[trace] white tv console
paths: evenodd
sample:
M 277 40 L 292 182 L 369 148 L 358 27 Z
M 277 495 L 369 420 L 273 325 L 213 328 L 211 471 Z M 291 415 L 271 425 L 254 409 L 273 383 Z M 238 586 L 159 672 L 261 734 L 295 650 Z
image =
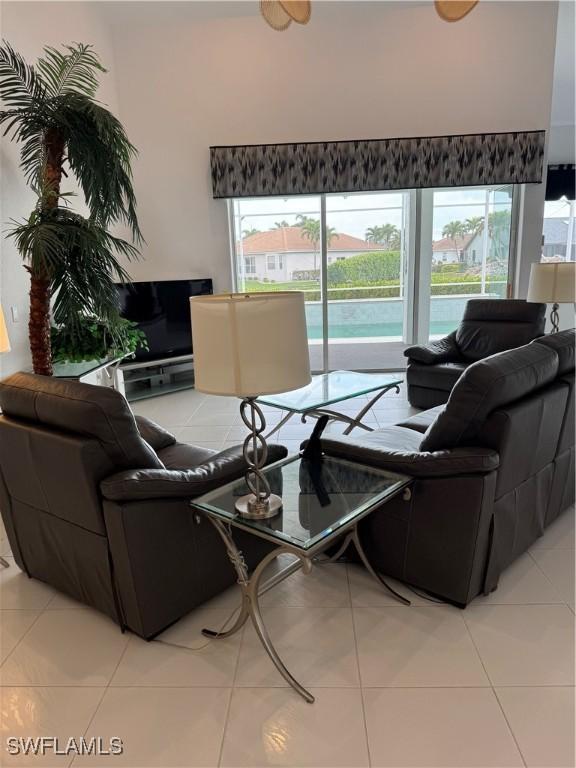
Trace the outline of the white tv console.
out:
M 148 361 L 125 362 L 116 368 L 114 378 L 114 387 L 127 397 L 129 401 L 140 400 L 194 387 L 193 354 Z

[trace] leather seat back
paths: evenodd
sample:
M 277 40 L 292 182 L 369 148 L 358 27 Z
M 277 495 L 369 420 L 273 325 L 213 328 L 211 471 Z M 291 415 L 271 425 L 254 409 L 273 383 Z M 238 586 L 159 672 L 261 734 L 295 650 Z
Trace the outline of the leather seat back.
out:
M 75 434 L 96 440 L 117 470 L 137 468 L 146 469 L 160 469 L 164 466 L 154 451 L 140 436 L 134 417 L 126 400 L 118 391 L 108 388 L 24 373 L 18 373 L 0 382 L 0 407 L 5 416 L 32 425 Z
M 544 333 L 546 304 L 533 303 L 522 300 L 504 299 L 472 299 L 467 302 L 463 318 L 456 332 L 456 342 L 462 357 L 469 361 L 482 359 L 500 352 L 522 346 Z
M 563 382 L 569 387 L 569 395 L 557 451 L 557 455 L 561 455 L 575 446 L 575 368 L 576 346 L 576 332 L 574 328 L 536 339 L 534 343 L 538 343 L 555 350 L 558 355 L 559 361 L 558 378 Z
M 564 382 L 558 381 L 510 405 L 500 408 L 492 412 L 479 431 L 477 439 L 478 444 L 494 449 L 500 454 L 500 461 L 496 490 L 497 499 L 521 485 L 532 476 L 536 475 L 553 462 L 556 455 L 569 395 L 569 388 Z
M 116 470 L 114 464 L 97 440 L 11 419 L 0 415 L 0 468 L 8 498 L 4 501 L 12 511 L 12 519 L 23 525 L 27 518 L 39 512 L 46 513 L 52 518 L 59 518 L 87 530 L 101 534 L 105 533 L 99 489 L 100 481 Z
M 522 347 L 497 354 L 469 366 L 453 389 L 444 410 L 426 431 L 419 450 L 430 451 L 476 445 L 479 434 L 485 422 L 492 412 L 519 401 L 555 380 L 558 369 L 558 354 L 553 350 L 541 344 L 529 344 Z

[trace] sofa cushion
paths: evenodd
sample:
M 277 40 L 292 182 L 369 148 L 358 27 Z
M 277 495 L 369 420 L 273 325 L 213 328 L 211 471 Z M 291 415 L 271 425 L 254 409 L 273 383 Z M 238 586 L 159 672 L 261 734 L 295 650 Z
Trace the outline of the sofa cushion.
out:
M 214 450 L 184 443 L 176 443 L 159 451 L 159 457 L 167 469 L 175 470 L 182 469 L 192 469 L 215 456 L 218 452 Z
M 438 364 L 433 366 L 420 363 L 414 362 L 409 365 L 408 371 L 409 385 L 443 390 L 449 392 L 469 365 L 469 362 L 447 362 Z
M 456 342 L 462 356 L 468 360 L 479 360 L 500 352 L 525 345 L 544 332 L 546 305 L 522 300 L 476 299 L 467 302 L 463 318 L 456 332 Z
M 147 469 L 160 468 L 164 466 L 152 448 L 139 434 L 133 414 L 125 398 L 117 391 L 107 387 L 96 386 L 72 381 L 25 373 L 17 373 L 0 382 L 0 406 L 4 414 L 11 417 L 97 439 L 106 453 L 118 469 L 138 468 Z
M 498 468 L 499 462 L 498 453 L 488 448 L 462 448 L 432 452 L 424 452 L 419 449 L 421 434 L 415 430 L 394 426 L 350 437 L 321 438 L 322 450 L 329 455 L 337 456 L 413 477 L 436 477 L 463 474 L 486 473 Z
M 137 427 L 141 437 L 157 452 L 160 450 L 176 443 L 176 439 L 174 435 L 153 421 L 141 415 L 135 414 L 135 419 Z
M 466 370 L 452 391 L 444 410 L 428 429 L 420 447 L 421 451 L 433 451 L 472 444 L 481 426 L 490 413 L 498 407 L 512 403 L 553 380 L 558 370 L 558 356 L 554 350 L 539 344 L 529 344 L 520 348 L 500 353 L 475 363 Z
M 421 412 L 397 424 L 397 426 L 414 430 L 422 434 L 424 434 L 438 416 L 444 409 L 446 405 L 440 405 Z
M 546 335 L 534 340 L 534 343 L 542 344 L 554 350 L 558 354 L 559 364 L 558 375 L 563 376 L 567 374 L 574 373 L 575 367 L 575 349 L 576 333 L 574 328 L 559 332 Z

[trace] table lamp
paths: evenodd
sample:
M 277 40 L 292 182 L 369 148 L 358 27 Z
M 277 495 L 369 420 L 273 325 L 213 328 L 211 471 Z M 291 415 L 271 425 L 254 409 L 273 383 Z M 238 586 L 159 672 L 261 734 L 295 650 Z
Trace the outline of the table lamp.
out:
M 531 267 L 527 301 L 553 303 L 550 318 L 554 334 L 559 331 L 559 320 L 558 309 L 560 303 L 574 303 L 576 299 L 576 262 L 550 262 L 546 263 L 533 263 Z
M 0 353 L 7 352 L 11 350 L 4 314 L 0 304 Z
M 250 431 L 243 444 L 244 457 L 248 465 L 246 480 L 250 492 L 237 500 L 236 509 L 244 518 L 265 519 L 274 516 L 282 508 L 282 499 L 272 493 L 262 470 L 266 463 L 268 449 L 263 433 L 266 425 L 263 413 L 255 400 L 259 395 L 280 393 L 304 387 L 311 380 L 303 293 L 295 291 L 199 296 L 190 298 L 195 376 L 195 388 L 202 392 L 242 398 L 240 409 L 242 420 Z

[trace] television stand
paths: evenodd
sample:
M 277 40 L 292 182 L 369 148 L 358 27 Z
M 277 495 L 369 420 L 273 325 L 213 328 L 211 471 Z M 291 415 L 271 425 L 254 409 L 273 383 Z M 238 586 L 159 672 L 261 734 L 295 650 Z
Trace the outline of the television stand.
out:
M 118 366 L 115 372 L 114 387 L 126 396 L 127 400 L 131 402 L 166 394 L 177 391 L 194 388 L 193 354 L 181 356 L 159 359 L 143 362 L 128 362 Z

